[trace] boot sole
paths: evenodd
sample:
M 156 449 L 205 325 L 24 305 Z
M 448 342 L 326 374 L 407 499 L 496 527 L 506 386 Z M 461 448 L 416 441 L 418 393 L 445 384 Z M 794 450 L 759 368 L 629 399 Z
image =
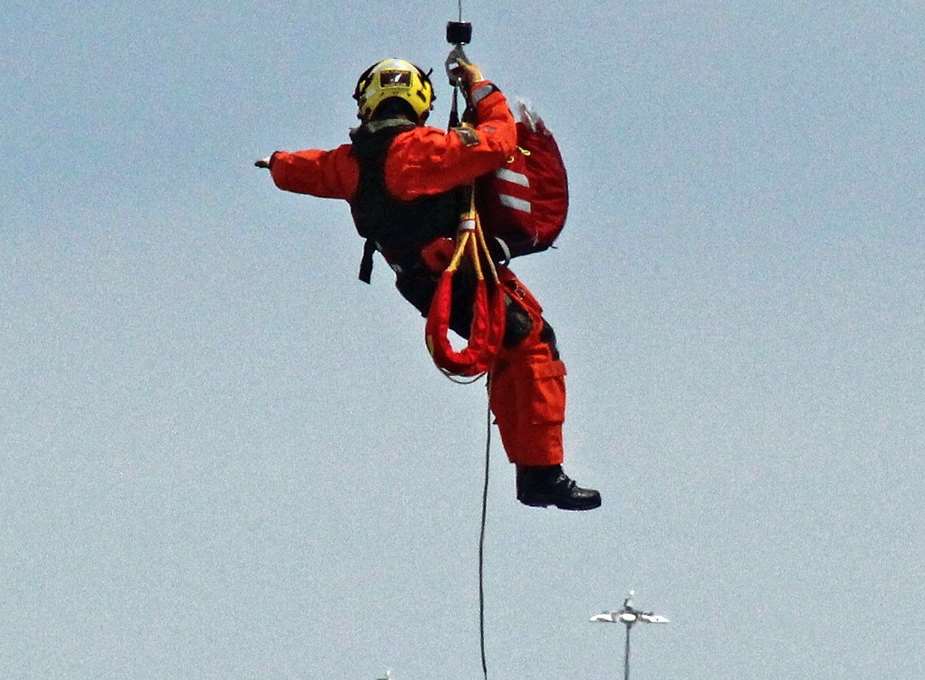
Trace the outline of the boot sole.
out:
M 569 504 L 561 504 L 554 501 L 549 501 L 529 500 L 517 499 L 523 504 L 530 507 L 540 507 L 545 508 L 551 505 L 559 509 L 569 511 L 584 511 L 596 509 L 601 506 L 601 499 L 599 497 L 586 504 L 577 505 Z

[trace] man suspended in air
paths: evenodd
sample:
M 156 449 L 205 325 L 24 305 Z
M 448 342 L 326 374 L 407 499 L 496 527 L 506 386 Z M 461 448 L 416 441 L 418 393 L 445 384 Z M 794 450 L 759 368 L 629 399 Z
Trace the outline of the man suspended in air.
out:
M 384 59 L 361 74 L 354 93 L 361 125 L 350 132 L 351 143 L 331 150 L 278 151 L 254 164 L 268 169 L 277 188 L 292 192 L 348 201 L 358 233 L 366 239 L 359 277 L 368 283 L 372 271 L 373 253 L 378 250 L 395 272 L 397 290 L 426 317 L 441 273 L 449 261 L 461 214 L 460 191 L 481 177 L 499 170 L 517 149 L 516 124 L 504 96 L 458 48 L 448 61 L 449 74 L 463 84 L 473 116 L 473 125 L 445 131 L 425 124 L 435 99 L 428 73 L 406 60 Z M 560 359 L 552 327 L 546 322 L 536 299 L 503 263 L 498 265 L 506 297 L 506 325 L 502 346 L 490 370 L 490 404 L 509 460 L 516 465 L 517 499 L 526 506 L 553 506 L 568 510 L 589 510 L 601 505 L 599 492 L 579 487 L 561 468 L 564 456 L 562 434 L 565 411 L 565 366 Z M 462 337 L 469 338 L 473 283 L 454 289 L 451 328 Z M 491 239 L 492 258 L 501 263 L 509 259 L 513 244 Z

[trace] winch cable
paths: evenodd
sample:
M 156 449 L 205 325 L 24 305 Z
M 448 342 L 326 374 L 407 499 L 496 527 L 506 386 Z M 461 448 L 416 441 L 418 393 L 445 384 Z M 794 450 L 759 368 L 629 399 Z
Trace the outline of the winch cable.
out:
M 488 680 L 485 640 L 485 601 L 484 572 L 485 540 L 487 520 L 487 507 L 489 483 L 491 439 L 491 414 L 490 403 L 491 375 L 490 371 L 485 373 L 487 398 L 486 413 L 486 429 L 483 484 L 478 555 L 479 599 L 479 623 L 480 653 L 483 676 L 484 680 Z M 457 127 L 460 123 L 458 109 L 458 97 L 461 83 L 457 79 L 452 83 L 453 91 L 448 128 Z M 471 26 L 463 22 L 462 0 L 458 0 L 458 18 L 455 29 L 464 28 L 469 31 L 462 40 L 468 42 L 471 36 Z M 460 47 L 465 43 L 451 40 L 451 21 L 447 28 L 447 38 L 450 43 Z M 455 382 L 462 382 L 452 377 L 448 372 L 444 371 L 445 375 Z M 475 382 L 481 376 L 476 376 L 468 382 Z M 457 33 L 457 39 L 462 35 Z

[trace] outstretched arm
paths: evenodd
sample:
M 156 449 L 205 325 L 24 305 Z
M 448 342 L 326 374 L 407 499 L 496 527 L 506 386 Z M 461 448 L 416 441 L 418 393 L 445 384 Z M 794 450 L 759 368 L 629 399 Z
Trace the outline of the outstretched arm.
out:
M 355 162 L 350 156 L 350 144 L 329 151 L 310 149 L 295 152 L 277 151 L 270 156 L 255 161 L 255 167 L 268 169 L 277 187 L 283 190 L 327 198 L 349 199 L 355 191 L 358 180 L 358 169 Z
M 327 198 L 349 199 L 355 191 L 358 179 L 358 171 L 356 163 L 350 154 L 350 145 L 346 144 L 332 150 L 309 149 L 295 152 L 277 151 L 270 158 L 268 164 L 273 180 L 277 187 L 283 190 Z

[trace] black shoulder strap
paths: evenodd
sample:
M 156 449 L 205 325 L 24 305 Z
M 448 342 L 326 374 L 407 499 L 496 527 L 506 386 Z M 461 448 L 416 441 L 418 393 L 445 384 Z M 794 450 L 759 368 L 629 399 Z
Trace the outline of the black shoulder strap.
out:
M 403 119 L 385 119 L 369 122 L 350 132 L 353 154 L 360 163 L 361 183 L 367 183 L 371 178 L 380 191 L 384 191 L 383 161 L 394 137 L 402 132 L 415 127 L 414 123 Z M 358 279 L 370 285 L 374 261 L 373 255 L 378 248 L 372 238 L 366 238 L 359 270 Z

